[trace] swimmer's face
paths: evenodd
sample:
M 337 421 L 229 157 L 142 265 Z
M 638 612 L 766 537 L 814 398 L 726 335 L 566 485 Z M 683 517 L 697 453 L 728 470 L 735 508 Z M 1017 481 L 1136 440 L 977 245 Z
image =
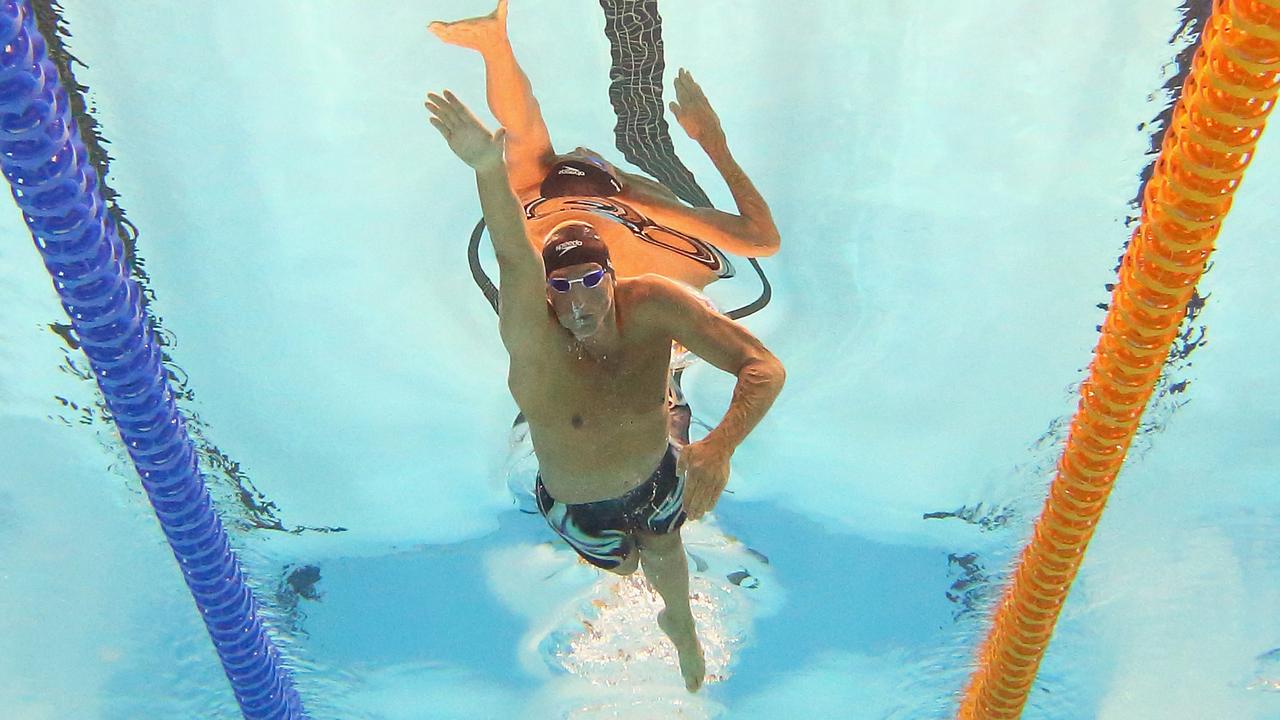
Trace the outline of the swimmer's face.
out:
M 614 300 L 615 280 L 612 273 L 596 263 L 584 263 L 557 269 L 548 275 L 547 298 L 559 322 L 580 341 L 590 337 L 599 331 L 610 314 Z M 563 286 L 564 280 L 569 283 L 568 291 L 562 292 L 552 287 L 552 283 Z M 598 281 L 592 288 L 586 285 L 598 277 Z

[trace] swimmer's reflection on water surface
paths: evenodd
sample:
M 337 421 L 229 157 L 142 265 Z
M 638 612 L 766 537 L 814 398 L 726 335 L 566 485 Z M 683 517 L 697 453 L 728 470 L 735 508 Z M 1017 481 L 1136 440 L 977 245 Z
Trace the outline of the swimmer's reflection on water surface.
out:
M 779 251 L 780 236 L 766 202 L 731 154 L 719 118 L 691 73 L 680 69 L 674 82 L 677 99 L 669 106 L 686 133 L 704 149 L 730 189 L 739 214 L 686 205 L 665 186 L 645 176 L 622 171 L 592 150 L 580 146 L 565 154 L 556 153 L 529 80 L 517 62 L 506 30 L 507 0 L 501 0 L 491 15 L 452 22 L 432 22 L 429 29 L 445 42 L 479 52 L 484 62 L 489 109 L 506 132 L 506 161 L 510 183 L 522 207 L 550 199 L 605 198 L 613 212 L 595 212 L 566 202 L 553 213 L 531 213 L 528 236 L 539 249 L 553 226 L 565 220 L 576 219 L 591 224 L 609 248 L 616 273 L 623 278 L 655 272 L 700 290 L 720 277 L 722 263 L 718 252 L 746 257 L 767 257 Z M 637 236 L 636 227 L 653 226 L 656 243 Z M 672 252 L 666 245 L 682 248 L 691 242 L 698 246 L 693 252 Z

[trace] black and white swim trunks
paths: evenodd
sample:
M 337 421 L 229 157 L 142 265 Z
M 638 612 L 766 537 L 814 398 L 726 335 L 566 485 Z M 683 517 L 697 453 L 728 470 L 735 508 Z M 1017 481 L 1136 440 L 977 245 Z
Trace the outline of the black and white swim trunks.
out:
M 658 467 L 644 483 L 618 497 L 590 503 L 566 504 L 554 500 L 546 490 L 539 474 L 535 490 L 538 508 L 551 527 L 580 555 L 591 564 L 604 569 L 613 569 L 620 565 L 635 549 L 635 532 L 642 531 L 657 534 L 667 534 L 679 529 L 686 520 L 683 504 L 684 480 L 676 476 L 676 459 L 678 450 L 670 444 Z

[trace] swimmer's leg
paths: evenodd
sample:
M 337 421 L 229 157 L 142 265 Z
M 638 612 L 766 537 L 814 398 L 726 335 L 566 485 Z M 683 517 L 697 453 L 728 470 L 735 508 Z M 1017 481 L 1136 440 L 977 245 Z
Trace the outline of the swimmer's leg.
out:
M 516 61 L 506 30 L 507 0 L 499 0 L 495 11 L 489 15 L 452 22 L 432 22 L 428 29 L 447 43 L 476 50 L 481 53 L 485 65 L 488 101 L 491 112 L 507 132 L 506 157 L 512 187 L 518 196 L 523 196 L 522 190 L 539 185 L 556 157 L 537 101 L 533 94 L 529 80 Z
M 690 605 L 688 565 L 679 529 L 670 533 L 659 535 L 643 532 L 637 533 L 641 565 L 646 578 L 663 599 L 665 607 L 658 615 L 657 623 L 677 648 L 681 673 L 689 692 L 696 692 L 703 684 L 706 672 L 703 652 L 697 636 Z

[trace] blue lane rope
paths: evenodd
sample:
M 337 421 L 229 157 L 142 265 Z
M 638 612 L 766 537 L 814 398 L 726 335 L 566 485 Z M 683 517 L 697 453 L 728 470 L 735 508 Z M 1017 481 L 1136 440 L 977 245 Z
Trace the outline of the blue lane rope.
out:
M 253 720 L 299 720 L 307 717 L 277 648 L 265 630 L 257 602 L 246 583 L 199 470 L 196 453 L 174 399 L 149 318 L 141 307 L 139 286 L 128 275 L 123 245 L 101 195 L 96 174 L 71 114 L 69 100 L 37 26 L 28 0 L 0 0 L 0 169 L 6 177 L 91 366 L 108 407 L 211 636 L 244 717 Z

